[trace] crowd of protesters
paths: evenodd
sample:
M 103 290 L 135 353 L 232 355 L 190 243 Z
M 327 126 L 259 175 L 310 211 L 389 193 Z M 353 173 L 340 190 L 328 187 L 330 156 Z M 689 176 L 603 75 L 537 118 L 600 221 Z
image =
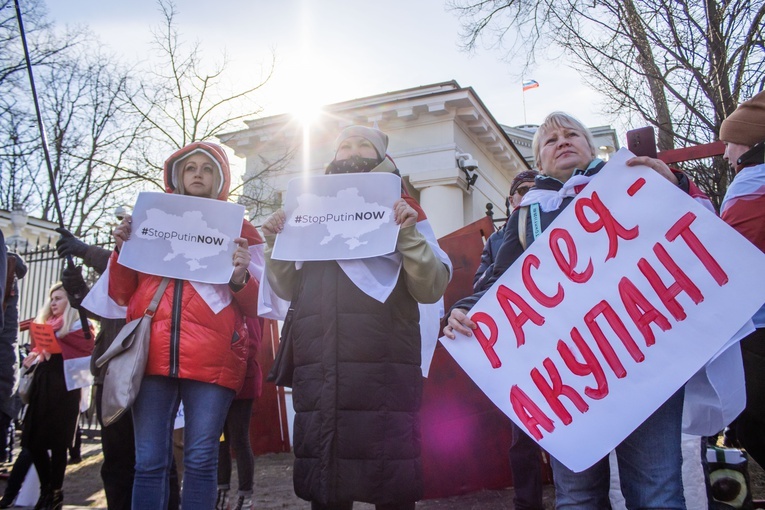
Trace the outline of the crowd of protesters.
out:
M 11 507 L 30 463 L 41 480 L 36 510 L 62 509 L 67 449 L 73 443 L 79 415 L 82 386 L 72 381 L 66 366 L 89 355 L 93 362 L 109 348 L 124 324 L 144 315 L 152 301 L 158 302 L 151 322 L 146 372 L 130 412 L 102 428 L 103 464 L 101 472 L 109 509 L 247 510 L 253 508 L 253 459 L 249 436 L 254 401 L 260 393 L 264 377 L 256 360 L 263 328 L 258 306 L 266 300 L 282 302 L 291 349 L 288 355 L 294 407 L 294 491 L 315 510 L 349 510 L 356 501 L 371 503 L 379 510 L 411 510 L 424 493 L 420 416 L 423 387 L 420 333 L 439 320 L 439 305 L 452 275 L 452 264 L 438 244 L 424 212 L 402 182 L 400 196 L 389 206 L 399 228 L 394 250 L 387 255 L 357 260 L 285 261 L 273 257 L 274 243 L 288 221 L 284 210 L 275 211 L 262 225 L 263 236 L 245 219 L 234 243 L 229 282 L 214 284 L 142 273 L 120 263 L 120 253 L 133 234 L 132 216 L 125 215 L 114 232 L 114 250 L 88 245 L 59 228 L 58 254 L 80 261 L 101 275 L 98 306 L 82 304 L 89 291 L 79 267 L 69 264 L 35 319 L 32 349 L 22 365 L 34 374 L 23 422 L 18 470 L 0 503 L 0 508 Z M 508 192 L 506 224 L 488 239 L 474 281 L 474 294 L 458 300 L 444 317 L 443 332 L 448 341 L 460 334 L 471 338 L 477 325 L 468 316 L 471 308 L 603 168 L 590 131 L 571 115 L 554 111 L 539 127 L 532 139 L 536 170 L 517 174 Z M 620 486 L 627 508 L 684 509 L 681 442 L 684 388 L 680 388 L 616 447 Z M 719 137 L 735 176 L 721 205 L 722 219 L 765 252 L 765 91 L 742 104 L 722 124 Z M 215 201 L 228 201 L 231 179 L 229 163 L 223 148 L 210 142 L 194 142 L 173 153 L 164 164 L 165 192 Z M 753 316 L 755 331 L 741 341 L 747 401 L 744 411 L 729 427 L 732 436 L 760 466 L 765 459 L 765 305 Z M 11 396 L 16 359 L 18 281 L 27 271 L 21 258 L 2 249 L 0 292 L 4 297 L 2 341 L 0 345 L 0 432 L 4 435 L 15 412 Z M 400 173 L 388 153 L 388 136 L 374 127 L 350 126 L 339 134 L 326 174 Z M 607 457 L 578 473 L 551 457 L 557 508 L 609 509 L 610 469 Z M 509 459 L 515 486 L 515 509 L 543 509 L 539 446 L 521 427 L 509 423 L 513 433 Z M 630 158 L 626 166 L 645 166 L 700 202 L 707 200 L 687 176 L 653 157 Z M 173 434 L 179 409 L 183 410 L 182 466 L 173 457 Z M 104 369 L 91 364 L 97 413 L 100 421 Z M 230 482 L 232 451 L 236 459 L 239 484 L 235 495 Z M 97 328 L 77 312 L 85 307 Z

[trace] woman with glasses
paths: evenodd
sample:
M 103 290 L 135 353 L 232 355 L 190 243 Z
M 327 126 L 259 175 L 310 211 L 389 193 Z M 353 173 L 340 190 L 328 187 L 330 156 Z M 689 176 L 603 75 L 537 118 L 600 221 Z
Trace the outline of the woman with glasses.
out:
M 544 231 L 574 200 L 576 196 L 603 167 L 606 163 L 596 158 L 597 151 L 590 131 L 576 119 L 562 112 L 554 112 L 547 117 L 535 134 L 532 145 L 538 169 L 542 175 L 536 178 L 534 188 L 525 195 L 507 223 L 502 244 L 491 272 L 476 290 L 475 294 L 459 301 L 452 308 L 444 334 L 454 340 L 456 331 L 470 337 L 477 325 L 467 317 L 468 311 L 511 265 L 521 256 L 528 245 L 534 242 L 535 232 Z M 651 415 L 616 448 L 621 487 L 628 508 L 686 509 L 682 480 L 681 429 L 684 391 L 682 387 Z M 597 509 L 610 508 L 609 496 L 610 476 L 608 456 L 591 467 L 577 474 L 552 457 L 557 508 Z M 643 156 L 630 159 L 625 163 L 629 166 L 645 165 L 705 205 L 711 207 L 709 201 L 683 173 L 671 170 L 662 160 Z M 538 207 L 540 213 L 534 218 L 528 212 L 529 207 Z M 523 219 L 524 207 L 527 213 Z

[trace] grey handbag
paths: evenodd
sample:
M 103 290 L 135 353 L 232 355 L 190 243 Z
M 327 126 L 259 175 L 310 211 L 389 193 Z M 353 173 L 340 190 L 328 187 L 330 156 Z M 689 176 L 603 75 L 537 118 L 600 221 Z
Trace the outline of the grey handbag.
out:
M 22 367 L 20 374 L 19 382 L 17 392 L 23 404 L 29 404 L 30 401 L 32 388 L 34 379 L 35 370 L 39 364 L 35 363 L 30 368 Z
M 169 278 L 164 278 L 143 316 L 128 323 L 124 326 L 108 348 L 96 361 L 96 366 L 99 368 L 108 363 L 103 380 L 102 398 L 101 402 L 103 426 L 107 426 L 115 422 L 131 407 L 137 396 L 144 374 L 149 352 L 150 335 L 152 318 L 160 300 L 169 282 Z

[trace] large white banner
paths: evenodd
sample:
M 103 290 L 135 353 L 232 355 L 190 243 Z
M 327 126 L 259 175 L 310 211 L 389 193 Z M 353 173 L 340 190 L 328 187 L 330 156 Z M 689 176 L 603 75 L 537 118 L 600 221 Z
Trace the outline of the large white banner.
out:
M 346 174 L 310 176 L 295 178 L 288 183 L 284 207 L 287 221 L 282 232 L 277 235 L 272 255 L 274 259 L 296 261 L 323 260 L 343 260 L 367 258 L 392 253 L 395 249 L 399 226 L 393 221 L 393 203 L 401 197 L 401 180 L 397 175 L 386 173 L 351 173 Z
M 552 455 L 574 471 L 582 471 L 609 453 L 724 346 L 765 301 L 765 256 L 729 226 L 655 172 L 645 167 L 629 168 L 624 163 L 632 154 L 621 150 L 468 313 L 479 326 L 473 338 L 441 339 L 444 346 L 493 402 Z
M 229 281 L 233 270 L 232 258 L 237 245 L 232 241 L 240 236 L 244 214 L 244 206 L 213 199 L 163 193 L 142 192 L 138 196 L 132 215 L 132 232 L 129 240 L 124 243 L 119 258 L 120 264 L 145 273 L 167 277 L 214 284 L 224 284 Z

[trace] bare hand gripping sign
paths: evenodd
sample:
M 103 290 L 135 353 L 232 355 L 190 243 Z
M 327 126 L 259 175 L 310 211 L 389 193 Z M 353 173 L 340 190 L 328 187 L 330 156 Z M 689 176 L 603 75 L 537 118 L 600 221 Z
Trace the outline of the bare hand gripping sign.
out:
M 577 473 L 591 466 L 618 445 L 727 343 L 765 301 L 765 256 L 738 233 L 662 177 L 645 167 L 628 168 L 623 164 L 629 153 L 618 153 L 610 162 L 478 302 L 469 315 L 478 325 L 474 338 L 460 337 L 442 342 L 455 359 L 495 404 L 561 462 Z
M 287 220 L 283 231 L 277 236 L 272 255 L 273 259 L 298 261 L 317 260 L 338 260 L 359 259 L 388 254 L 394 252 L 399 228 L 393 220 L 393 204 L 401 195 L 401 177 L 387 173 L 351 173 L 334 175 L 307 176 L 291 180 L 288 185 L 284 207 Z
M 133 212 L 131 237 L 123 246 L 119 258 L 120 264 L 145 273 L 206 283 L 227 284 L 233 271 L 232 259 L 236 246 L 233 240 L 240 236 L 244 214 L 244 206 L 221 201 L 175 194 L 143 192 L 138 196 Z

